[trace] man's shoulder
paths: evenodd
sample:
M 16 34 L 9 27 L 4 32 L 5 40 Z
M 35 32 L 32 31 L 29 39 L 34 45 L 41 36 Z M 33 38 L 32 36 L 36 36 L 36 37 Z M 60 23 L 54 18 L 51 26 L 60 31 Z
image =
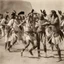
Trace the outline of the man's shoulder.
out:
M 0 21 L 5 21 L 5 18 L 4 18 Z
M 15 20 L 11 19 L 10 18 L 9 22 L 13 22 Z
M 13 19 L 10 19 L 10 21 L 13 21 Z

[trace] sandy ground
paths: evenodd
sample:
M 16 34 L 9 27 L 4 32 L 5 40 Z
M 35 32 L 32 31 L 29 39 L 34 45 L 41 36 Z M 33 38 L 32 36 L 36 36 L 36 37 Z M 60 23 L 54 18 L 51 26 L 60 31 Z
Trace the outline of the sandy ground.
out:
M 21 43 L 17 43 L 13 46 L 12 51 L 13 52 L 8 52 L 8 51 L 4 49 L 4 44 L 3 40 L 5 39 L 1 39 L 0 42 L 0 64 L 64 64 L 64 51 L 62 51 L 62 57 L 63 61 L 59 62 L 58 61 L 58 56 L 56 51 L 53 52 L 54 53 L 54 57 L 52 57 L 52 52 L 51 51 L 48 51 L 48 58 L 46 58 L 44 57 L 44 53 L 45 52 L 41 51 L 41 57 L 39 59 L 37 56 L 37 50 L 34 50 L 33 52 L 34 56 L 31 56 L 29 52 L 27 51 L 26 50 L 21 58 L 21 49 L 23 45 Z

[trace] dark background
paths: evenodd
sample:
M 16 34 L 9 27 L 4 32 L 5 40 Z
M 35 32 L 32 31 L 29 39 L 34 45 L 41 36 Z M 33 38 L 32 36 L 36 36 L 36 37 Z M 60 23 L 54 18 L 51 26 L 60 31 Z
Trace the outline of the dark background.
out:
M 5 13 L 7 11 L 11 13 L 14 9 L 15 11 L 16 9 L 17 13 L 21 11 L 25 11 L 26 14 L 30 12 L 32 8 L 31 3 L 30 2 L 22 1 L 17 1 L 19 0 L 15 1 L 17 0 L 12 1 L 8 0 L 8 1 L 3 0 L 5 1 L 1 0 L 3 1 L 0 0 L 0 13 Z

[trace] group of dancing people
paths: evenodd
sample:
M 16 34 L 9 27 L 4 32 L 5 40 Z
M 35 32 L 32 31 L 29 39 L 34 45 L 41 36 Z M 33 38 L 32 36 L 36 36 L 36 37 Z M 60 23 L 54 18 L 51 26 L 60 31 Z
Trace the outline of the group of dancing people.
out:
M 47 44 L 46 46 L 47 42 L 50 46 L 52 51 L 54 51 L 54 45 L 56 48 L 58 53 L 59 59 L 60 62 L 62 60 L 61 55 L 61 49 L 60 45 L 61 47 L 61 42 L 63 41 L 64 35 L 64 13 L 62 11 L 58 10 L 59 11 L 51 10 L 49 15 L 47 15 L 46 10 L 40 10 L 40 13 L 35 12 L 34 8 L 33 10 L 32 8 L 31 12 L 26 15 L 25 16 L 25 12 L 23 11 L 22 11 L 18 13 L 14 10 L 11 14 L 10 16 L 9 13 L 9 12 L 4 13 L 6 14 L 0 14 L 0 31 L 1 37 L 0 39 L 4 37 L 5 41 L 5 49 L 9 51 L 10 53 L 11 51 L 11 49 L 14 44 L 18 41 L 18 43 L 21 39 L 23 45 L 24 43 L 25 47 L 22 49 L 21 54 L 22 57 L 24 52 L 30 45 L 31 43 L 32 45 L 32 47 L 29 51 L 30 54 L 33 55 L 33 50 L 35 50 L 37 48 L 38 57 L 42 56 L 40 54 L 40 50 L 41 46 L 40 48 L 41 42 L 43 45 L 43 49 L 46 55 L 47 58 Z

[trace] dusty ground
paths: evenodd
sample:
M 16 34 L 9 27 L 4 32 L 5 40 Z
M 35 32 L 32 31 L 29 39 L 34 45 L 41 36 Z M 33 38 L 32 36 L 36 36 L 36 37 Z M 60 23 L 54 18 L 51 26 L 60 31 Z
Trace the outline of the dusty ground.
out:
M 14 52 L 8 52 L 8 51 L 4 49 L 4 41 L 3 40 L 5 39 L 1 39 L 0 42 L 0 64 L 64 64 L 64 51 L 62 51 L 62 57 L 63 61 L 59 62 L 58 61 L 58 56 L 56 51 L 54 51 L 54 57 L 52 57 L 51 53 L 53 52 L 49 51 L 48 52 L 48 58 L 44 58 L 44 53 L 45 52 L 41 51 L 41 57 L 39 59 L 37 56 L 37 50 L 33 51 L 34 55 L 35 56 L 31 56 L 29 52 L 27 51 L 25 51 L 23 56 L 21 58 L 21 54 L 20 54 L 22 46 L 24 46 L 20 43 L 17 43 L 13 46 L 12 51 Z

